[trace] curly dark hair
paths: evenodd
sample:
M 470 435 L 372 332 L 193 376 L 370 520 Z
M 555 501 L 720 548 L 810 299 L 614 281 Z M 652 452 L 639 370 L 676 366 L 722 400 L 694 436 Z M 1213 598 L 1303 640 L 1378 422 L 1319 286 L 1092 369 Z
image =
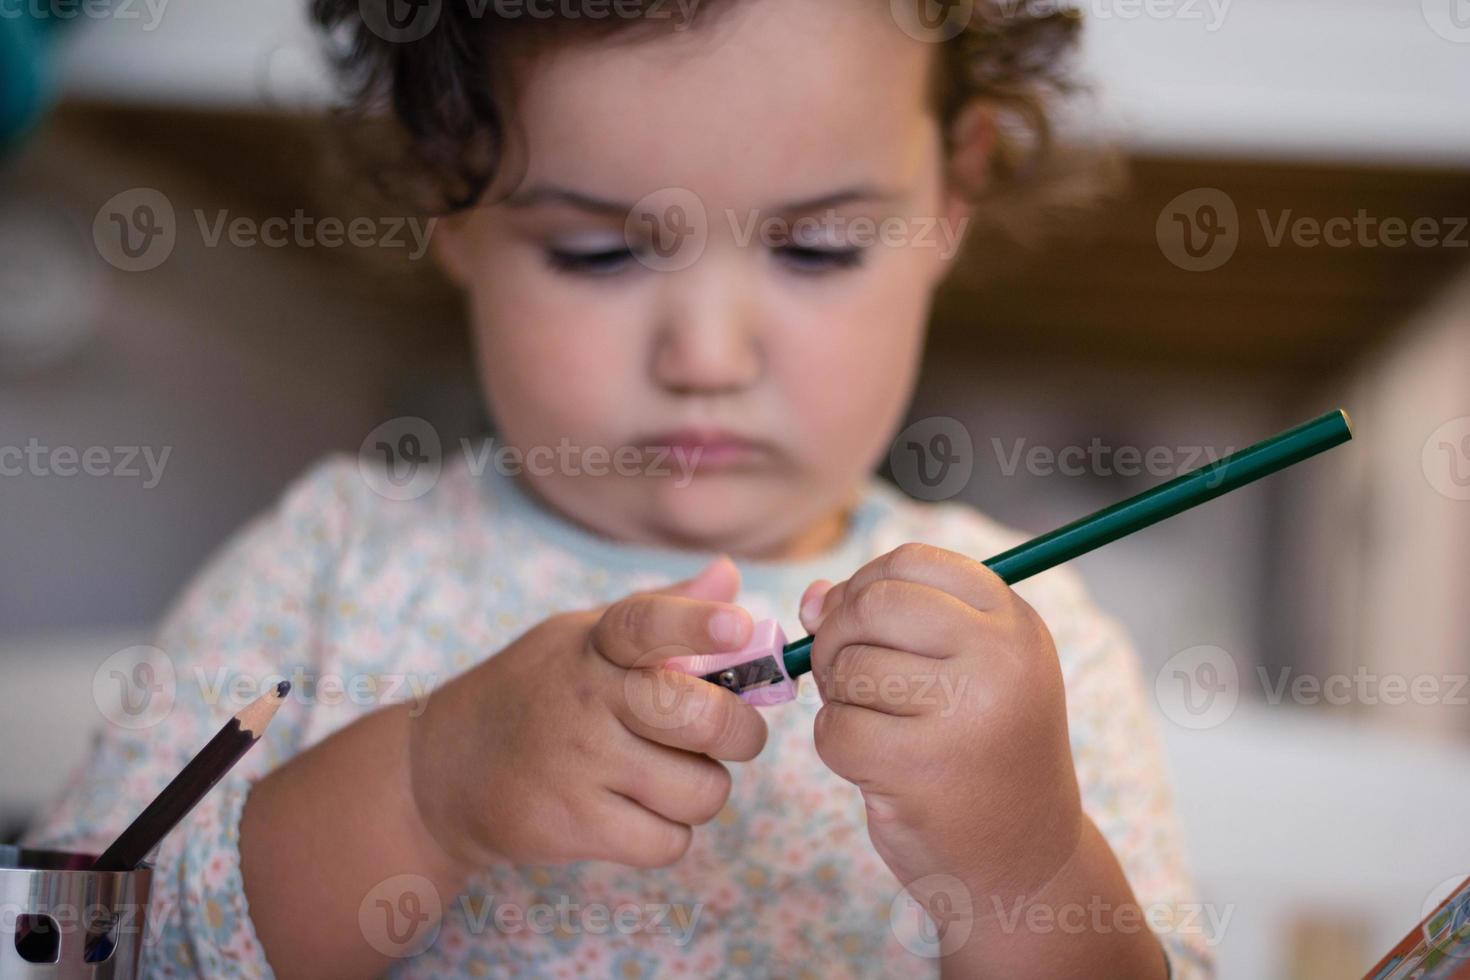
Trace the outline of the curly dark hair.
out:
M 454 212 L 484 201 L 488 190 L 517 166 L 511 109 L 518 70 L 548 45 L 632 40 L 670 29 L 669 0 L 558 0 L 529 17 L 524 9 L 538 0 L 312 0 L 312 17 L 325 33 L 331 58 L 349 95 L 346 115 L 360 136 L 359 149 L 393 148 L 392 159 L 376 161 L 368 169 L 381 190 L 408 195 L 425 210 Z M 930 100 L 952 152 L 955 122 L 967 107 L 982 102 L 996 117 L 996 138 L 983 187 L 991 194 L 1034 179 L 1053 146 L 1049 107 L 1056 96 L 1072 90 L 1072 63 L 1082 20 L 1077 10 L 1050 0 L 948 0 L 941 9 L 948 16 L 958 8 L 968 16 L 937 35 Z M 705 21 L 733 5 L 734 0 L 700 0 L 693 8 Z M 902 0 L 919 12 L 934 0 Z

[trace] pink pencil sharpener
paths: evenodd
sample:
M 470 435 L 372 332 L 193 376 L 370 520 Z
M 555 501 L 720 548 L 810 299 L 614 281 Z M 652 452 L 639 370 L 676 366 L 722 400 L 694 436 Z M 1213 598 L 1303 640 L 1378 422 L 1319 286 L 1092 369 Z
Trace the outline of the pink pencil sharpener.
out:
M 783 649 L 787 641 L 785 634 L 775 619 L 756 622 L 750 643 L 740 650 L 729 653 L 685 656 L 672 658 L 664 662 L 664 666 L 683 673 L 696 676 L 732 691 L 748 703 L 758 706 L 774 705 L 792 701 L 796 696 L 796 684 L 785 668 Z

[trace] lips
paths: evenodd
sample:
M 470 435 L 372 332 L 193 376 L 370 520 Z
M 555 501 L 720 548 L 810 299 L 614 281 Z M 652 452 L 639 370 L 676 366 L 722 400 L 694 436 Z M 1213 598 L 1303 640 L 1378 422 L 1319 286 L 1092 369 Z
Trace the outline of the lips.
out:
M 729 430 L 710 428 L 685 428 L 647 436 L 640 444 L 650 448 L 665 448 L 698 469 L 732 467 L 753 463 L 770 451 L 770 445 Z

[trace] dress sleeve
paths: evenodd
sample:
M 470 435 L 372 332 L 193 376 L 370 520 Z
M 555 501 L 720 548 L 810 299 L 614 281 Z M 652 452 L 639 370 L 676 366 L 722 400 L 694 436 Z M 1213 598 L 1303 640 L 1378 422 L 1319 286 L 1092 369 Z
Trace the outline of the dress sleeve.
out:
M 334 592 L 333 582 L 349 531 L 350 501 L 361 485 L 352 464 L 328 460 L 298 480 L 274 509 L 233 536 L 189 586 L 158 629 L 154 645 L 113 655 L 99 667 L 93 687 L 101 721 L 87 760 L 74 772 L 60 798 L 45 811 L 24 838 L 27 846 L 97 853 L 103 850 L 235 712 L 284 677 L 294 686 L 265 735 L 164 841 L 150 860 L 154 867 L 142 958 L 141 975 L 172 977 L 271 977 L 244 897 L 239 858 L 239 820 L 251 783 L 300 750 L 307 711 L 301 680 L 315 677 L 321 661 L 318 616 Z
M 1122 626 L 1093 606 L 1075 573 L 1058 569 L 1037 579 L 1051 578 L 1048 608 L 1037 607 L 1053 631 L 1065 679 L 1071 745 L 1084 805 L 1122 865 L 1147 922 L 1162 942 L 1173 980 L 1208 980 L 1214 976 L 1213 946 L 1220 940 L 1218 918 L 1196 897 L 1187 866 L 1185 850 L 1153 714 L 1148 708 L 1137 655 Z M 1137 927 L 1136 923 L 1119 917 L 1117 928 Z

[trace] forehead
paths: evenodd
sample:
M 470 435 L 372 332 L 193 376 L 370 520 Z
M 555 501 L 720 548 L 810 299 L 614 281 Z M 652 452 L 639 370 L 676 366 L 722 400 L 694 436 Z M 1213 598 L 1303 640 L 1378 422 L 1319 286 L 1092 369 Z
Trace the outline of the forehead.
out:
M 562 183 L 606 198 L 633 201 L 661 187 L 686 187 L 708 197 L 752 204 L 820 195 L 835 186 L 879 181 L 901 185 L 913 179 L 932 157 L 936 125 L 928 110 L 927 83 L 932 46 L 908 37 L 889 16 L 889 3 L 861 0 L 719 0 L 734 6 L 684 29 L 554 49 L 537 60 L 524 75 L 519 114 L 528 145 L 528 182 Z

